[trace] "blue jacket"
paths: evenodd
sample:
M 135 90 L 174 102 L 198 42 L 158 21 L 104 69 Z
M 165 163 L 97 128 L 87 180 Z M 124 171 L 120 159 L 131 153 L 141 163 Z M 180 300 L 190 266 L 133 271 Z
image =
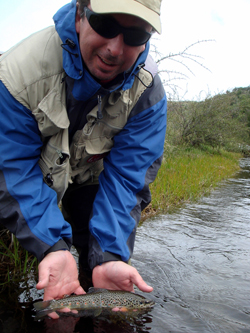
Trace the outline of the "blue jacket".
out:
M 155 178 L 161 163 L 166 127 L 166 95 L 157 73 L 152 85 L 146 89 L 132 110 L 125 126 L 113 139 L 114 144 L 110 152 L 103 160 L 104 169 L 99 178 L 99 189 L 93 207 L 93 213 L 90 221 L 91 243 L 89 255 L 89 261 L 91 269 L 102 262 L 112 260 L 122 260 L 127 262 L 132 255 L 136 230 L 140 217 L 141 210 L 150 203 L 150 194 L 148 186 Z M 69 249 L 71 245 L 71 227 L 64 219 L 62 214 L 57 205 L 57 193 L 44 182 L 42 173 L 38 163 L 43 145 L 39 125 L 27 103 L 20 98 L 20 92 L 14 93 L 15 89 L 2 79 L 0 85 L 0 222 L 16 235 L 23 247 L 32 253 L 41 261 L 48 250 Z M 61 8 L 54 17 L 56 30 L 64 46 L 63 52 L 63 68 L 69 78 L 74 80 L 72 91 L 74 98 L 87 101 L 103 89 L 97 81 L 83 68 L 77 36 L 75 29 L 75 0 L 71 3 Z M 145 50 L 139 57 L 131 70 L 123 74 L 123 78 L 110 90 L 121 90 L 125 91 L 132 88 L 135 78 L 147 58 L 149 47 L 149 42 Z M 20 56 L 8 70 L 11 77 L 17 73 L 17 81 L 25 76 L 25 70 L 35 62 L 37 67 L 38 62 L 37 57 L 30 55 L 29 59 Z M 46 58 L 44 45 L 34 45 L 34 55 L 37 47 L 42 49 L 37 51 L 44 57 L 39 63 L 40 69 L 45 71 Z M 2 63 L 16 51 L 26 40 L 0 58 L 0 79 L 3 68 Z M 67 38 L 74 42 L 75 47 L 72 51 L 67 44 Z M 36 44 L 36 39 L 31 37 L 32 43 Z

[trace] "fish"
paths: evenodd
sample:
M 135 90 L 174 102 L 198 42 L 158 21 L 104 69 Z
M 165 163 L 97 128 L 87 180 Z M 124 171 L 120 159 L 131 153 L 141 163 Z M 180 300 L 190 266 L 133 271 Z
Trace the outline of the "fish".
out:
M 57 300 L 38 301 L 33 304 L 36 311 L 35 319 L 38 320 L 53 312 L 64 308 L 68 308 L 71 310 L 76 310 L 82 314 L 82 316 L 99 316 L 103 312 L 107 311 L 112 314 L 120 312 L 130 313 L 150 310 L 154 306 L 155 302 L 151 300 L 147 299 L 143 296 L 136 293 L 119 290 L 112 290 L 96 288 L 91 287 L 86 294 L 67 296 L 61 299 Z M 117 312 L 111 311 L 116 308 Z

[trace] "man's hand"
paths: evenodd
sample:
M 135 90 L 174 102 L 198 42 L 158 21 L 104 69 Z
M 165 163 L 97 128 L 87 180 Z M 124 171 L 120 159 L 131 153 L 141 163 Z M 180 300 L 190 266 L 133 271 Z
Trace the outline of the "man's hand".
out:
M 69 295 L 73 293 L 78 294 L 84 294 L 85 292 L 80 285 L 78 278 L 78 271 L 75 259 L 69 251 L 55 251 L 57 252 L 52 252 L 45 256 L 45 257 L 40 263 L 38 268 L 39 270 L 39 281 L 36 287 L 38 289 L 44 289 L 44 301 L 46 300 L 57 299 L 61 298 L 65 295 Z M 57 313 L 53 313 L 49 316 L 54 319 L 58 318 Z
M 107 262 L 97 266 L 93 269 L 92 278 L 94 287 L 99 288 L 104 288 L 106 289 L 117 290 L 134 291 L 134 285 L 136 285 L 141 291 L 146 292 L 150 292 L 154 289 L 151 286 L 147 285 L 138 272 L 135 268 L 121 261 L 110 261 L 112 262 Z

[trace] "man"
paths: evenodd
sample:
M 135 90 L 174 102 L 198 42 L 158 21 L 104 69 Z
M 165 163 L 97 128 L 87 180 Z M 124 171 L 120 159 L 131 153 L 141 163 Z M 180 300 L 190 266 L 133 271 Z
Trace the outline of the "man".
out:
M 61 297 L 73 293 L 80 294 L 84 292 L 79 283 L 76 263 L 69 250 L 72 242 L 71 222 L 73 230 L 73 243 L 80 252 L 79 263 L 83 271 L 91 273 L 94 287 L 133 291 L 134 284 L 143 291 L 149 292 L 153 289 L 145 283 L 135 268 L 128 264 L 133 251 L 136 228 L 142 211 L 150 202 L 149 183 L 154 180 L 161 163 L 166 125 L 166 97 L 158 75 L 153 76 L 156 71 L 152 60 L 147 59 L 150 36 L 154 30 L 160 32 L 160 0 L 94 0 L 73 2 L 61 8 L 54 16 L 55 25 L 33 35 L 2 55 L 0 62 L 0 177 L 1 191 L 0 201 L 1 223 L 17 236 L 22 246 L 35 255 L 40 260 L 38 289 L 44 289 L 44 300 Z M 63 214 L 57 206 L 61 201 Z

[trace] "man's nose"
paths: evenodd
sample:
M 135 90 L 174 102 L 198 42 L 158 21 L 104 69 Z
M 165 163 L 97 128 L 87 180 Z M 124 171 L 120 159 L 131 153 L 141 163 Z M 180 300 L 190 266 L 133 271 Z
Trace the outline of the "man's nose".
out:
M 119 56 L 123 54 L 124 42 L 123 38 L 123 34 L 120 33 L 115 37 L 108 40 L 108 49 L 111 55 L 115 57 Z

